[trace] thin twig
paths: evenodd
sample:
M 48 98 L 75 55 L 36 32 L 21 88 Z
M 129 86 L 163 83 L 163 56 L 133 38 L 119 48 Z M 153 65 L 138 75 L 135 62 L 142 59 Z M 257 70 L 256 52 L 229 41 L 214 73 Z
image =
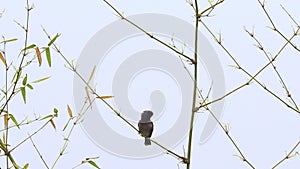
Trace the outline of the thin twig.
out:
M 215 7 L 219 5 L 225 1 L 226 0 L 218 0 L 217 2 L 204 10 L 200 13 L 198 17 L 200 17 L 198 19 L 199 21 L 201 17 L 205 14 L 205 16 L 209 16 L 210 14 L 213 10 L 214 8 L 215 10 Z M 209 12 L 206 14 L 204 13 Z
M 286 160 L 291 158 L 292 156 L 293 158 L 292 154 L 295 150 L 300 144 L 300 141 L 297 142 L 297 143 L 286 156 L 273 166 L 272 169 L 274 169 L 284 162 Z M 297 153 L 296 151 L 296 156 L 298 154 L 299 155 L 298 151 Z
M 15 146 L 10 150 L 8 151 L 10 152 L 14 151 L 16 148 L 20 146 L 28 140 L 31 138 L 29 137 L 32 137 L 41 131 L 54 117 L 54 116 L 49 119 L 51 120 L 49 120 L 45 123 L 37 130 L 33 133 L 31 134 Z
M 274 22 L 271 17 L 267 11 L 265 7 L 265 1 L 262 2 L 259 0 L 258 1 L 263 10 L 265 14 L 272 26 L 272 28 L 271 29 L 276 32 L 287 42 L 296 50 L 299 52 L 300 52 L 300 49 L 294 44 L 285 36 L 278 30 Z M 294 33 L 297 35 L 297 33 L 299 30 L 299 24 L 298 26 L 298 30 Z
M 288 39 L 286 43 L 281 47 L 273 59 L 261 68 L 258 72 L 253 75 L 250 74 L 247 70 L 242 67 L 228 50 L 222 43 L 221 41 L 217 40 L 216 36 L 213 33 L 210 29 L 204 22 L 200 21 L 202 24 L 209 32 L 221 47 L 228 55 L 233 61 L 236 65 L 237 69 L 239 69 L 243 71 L 244 73 L 250 77 L 250 80 L 249 80 L 244 84 L 231 91 L 220 97 L 214 100 L 202 105 L 202 106 L 206 106 L 213 103 L 221 100 L 240 89 L 250 84 L 251 81 L 253 80 L 258 84 L 265 90 L 277 99 L 284 104 L 289 108 L 300 114 L 300 110 L 292 106 L 285 101 L 269 89 L 266 86 L 256 79 L 257 76 L 265 69 L 274 62 L 281 53 L 290 42 L 290 41 L 297 35 L 293 34 L 290 39 Z M 300 28 L 299 26 L 298 31 Z
M 245 31 L 249 34 L 249 36 L 255 40 L 258 45 L 257 47 L 261 50 L 262 50 L 264 54 L 267 58 L 271 64 L 275 72 L 278 77 L 281 84 L 285 91 L 288 98 L 290 98 L 290 99 L 295 107 L 295 108 L 299 110 L 299 109 L 296 102 L 293 98 L 291 93 L 288 89 L 288 88 L 283 79 L 278 70 L 272 61 L 272 58 L 270 58 L 262 44 L 254 34 L 254 32 L 252 32 L 248 31 L 245 27 Z
M 48 165 L 47 164 L 42 155 L 34 143 L 33 140 L 29 134 L 28 135 L 32 144 L 34 148 L 38 154 L 43 163 L 47 169 L 49 169 Z
M 255 168 L 252 163 L 249 162 L 249 161 L 242 152 L 242 151 L 232 137 L 229 133 L 229 128 L 227 128 L 223 125 L 222 124 L 218 118 L 216 116 L 209 108 L 210 107 L 206 107 L 206 109 L 215 120 L 217 123 L 222 129 L 230 141 L 232 143 L 239 153 L 242 160 L 243 161 L 247 163 L 252 169 L 256 169 Z M 201 100 L 205 100 L 205 99 L 202 94 L 199 96 L 203 99 Z
M 151 38 L 170 49 L 176 53 L 187 59 L 192 63 L 196 62 L 194 60 L 187 55 L 180 51 L 175 48 L 162 40 L 161 40 L 145 30 L 141 27 L 125 17 L 121 12 L 116 9 L 113 5 L 106 0 L 103 0 L 109 7 L 115 11 L 122 20 L 124 20 L 139 30 L 144 33 Z
M 166 147 L 162 145 L 156 141 L 150 138 L 152 140 L 150 141 L 157 145 L 161 148 L 167 151 L 166 152 L 166 153 L 172 155 L 181 161 L 185 161 L 187 159 L 183 156 L 181 156 L 175 153 Z
M 284 7 L 283 5 L 280 5 L 281 7 L 289 17 L 295 24 L 295 25 L 299 27 L 299 24 L 298 23 L 292 16 Z

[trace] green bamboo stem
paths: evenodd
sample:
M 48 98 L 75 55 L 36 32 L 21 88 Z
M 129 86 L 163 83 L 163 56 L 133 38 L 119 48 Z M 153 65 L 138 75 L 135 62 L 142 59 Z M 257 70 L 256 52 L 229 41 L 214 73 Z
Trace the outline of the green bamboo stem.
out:
M 192 110 L 191 108 L 192 113 L 191 116 L 189 133 L 188 142 L 187 163 L 187 169 L 190 169 L 191 163 L 191 159 L 192 155 L 191 150 L 192 152 L 192 147 L 193 129 L 195 112 L 194 110 L 196 106 L 197 88 L 197 81 L 198 77 L 197 68 L 198 47 L 197 49 L 198 43 L 198 23 L 199 25 L 198 18 L 198 5 L 197 0 L 195 0 L 195 31 L 194 54 L 194 80 L 193 93 Z

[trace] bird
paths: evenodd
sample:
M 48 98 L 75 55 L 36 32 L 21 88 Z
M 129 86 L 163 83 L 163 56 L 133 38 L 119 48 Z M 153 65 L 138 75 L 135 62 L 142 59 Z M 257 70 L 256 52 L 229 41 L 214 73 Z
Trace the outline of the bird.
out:
M 145 138 L 145 142 L 144 143 L 146 146 L 151 145 L 150 136 L 151 138 L 152 133 L 154 128 L 153 123 L 150 119 L 153 115 L 153 112 L 149 110 L 145 110 L 141 115 L 141 119 L 138 123 L 139 133 L 141 136 Z

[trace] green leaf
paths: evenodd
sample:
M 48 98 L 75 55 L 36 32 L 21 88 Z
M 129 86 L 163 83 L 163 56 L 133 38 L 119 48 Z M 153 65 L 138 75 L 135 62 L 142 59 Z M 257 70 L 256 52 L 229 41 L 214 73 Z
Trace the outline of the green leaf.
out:
M 41 82 L 50 78 L 50 76 L 47 77 L 45 77 L 34 81 L 31 83 L 37 83 Z
M 45 50 L 46 54 L 46 56 L 49 67 L 51 67 L 51 59 L 50 50 L 48 46 Z
M 22 51 L 34 48 L 35 47 L 37 46 L 35 44 L 31 44 L 33 45 L 28 46 L 23 49 L 22 50 Z
M 0 149 L 5 148 L 5 146 L 3 142 L 2 143 L 2 140 L 3 140 L 7 140 L 5 138 L 5 133 L 3 131 L 2 138 L 3 139 L 1 140 L 1 137 L 0 140 Z M 3 147 L 2 148 L 2 146 L 3 146 Z
M 56 108 L 54 108 L 53 111 L 56 115 L 58 113 L 58 109 Z
M 56 34 L 54 38 L 52 39 L 51 40 L 48 44 L 48 46 L 51 46 L 54 42 L 60 35 L 61 34 Z
M 21 92 L 25 105 L 26 103 L 26 92 L 25 87 L 20 87 Z
M 0 43 L 5 43 L 12 42 L 18 40 L 17 38 L 13 38 L 11 39 L 5 40 Z
M 2 113 L 7 113 L 9 111 L 6 110 L 4 110 L 1 112 L 0 113 L 4 112 Z
M 19 124 L 15 118 L 12 114 L 9 114 L 10 119 L 11 119 L 16 126 L 20 129 Z
M 52 115 L 48 115 L 39 120 L 41 121 L 48 118 L 52 118 L 54 116 Z
M 6 149 L 6 147 L 2 140 L 0 139 L 0 149 L 5 151 Z M 5 136 L 3 132 L 3 138 L 2 139 L 5 140 Z
M 28 169 L 29 165 L 28 163 L 24 165 L 23 169 Z
M 33 86 L 29 84 L 26 84 L 26 85 L 29 89 L 33 90 Z
M 90 160 L 90 161 L 87 162 L 96 168 L 99 169 L 101 168 L 95 163 L 95 162 Z
M 22 82 L 22 84 L 25 86 L 27 82 L 27 73 Z

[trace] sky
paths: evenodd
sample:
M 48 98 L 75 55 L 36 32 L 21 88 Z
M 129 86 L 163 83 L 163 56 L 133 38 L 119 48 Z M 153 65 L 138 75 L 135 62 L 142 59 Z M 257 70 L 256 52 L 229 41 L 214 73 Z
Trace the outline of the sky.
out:
M 146 109 L 153 109 L 154 132 L 152 137 L 182 156 L 187 148 L 186 130 L 188 126 L 186 120 L 189 114 L 185 114 L 191 103 L 191 80 L 177 55 L 170 50 L 146 36 L 125 22 L 120 21 L 115 12 L 102 1 L 54 1 L 29 1 L 35 6 L 30 15 L 29 44 L 36 44 L 40 47 L 46 46 L 49 41 L 43 32 L 42 27 L 53 37 L 59 32 L 60 36 L 56 42 L 63 54 L 70 60 L 74 59 L 80 72 L 87 78 L 95 65 L 96 67 L 95 76 L 92 83 L 100 95 L 115 95 L 109 102 L 136 127 L 141 112 Z M 230 134 L 246 157 L 256 168 L 271 168 L 285 156 L 299 140 L 299 113 L 290 109 L 256 83 L 251 84 L 228 96 L 224 101 L 212 105 L 218 112 L 222 124 L 230 126 Z M 99 99 L 80 125 L 76 126 L 70 138 L 66 152 L 58 162 L 56 168 L 72 168 L 88 157 L 99 157 L 96 161 L 101 168 L 147 169 L 158 168 L 185 168 L 184 164 L 154 145 L 145 147 L 141 137 L 107 108 Z M 17 95 L 11 104 L 10 109 L 20 121 L 25 118 L 32 119 L 36 116 L 44 116 L 52 113 L 55 106 L 58 110 L 59 117 L 54 120 L 57 127 L 55 131 L 50 124 L 32 138 L 47 162 L 51 167 L 63 144 L 63 139 L 68 133 L 60 131 L 68 120 L 67 105 L 71 107 L 74 113 L 79 113 L 82 102 L 83 85 L 71 71 L 65 67 L 66 62 L 52 49 L 52 67 L 49 68 L 45 60 L 40 68 L 35 62 L 26 71 L 30 81 L 51 75 L 50 79 L 34 86 L 34 90 L 27 93 L 27 102 L 24 106 L 21 96 Z M 267 53 L 274 57 L 286 41 L 270 28 L 271 24 L 257 1 L 245 1 L 231 0 L 223 3 L 212 12 L 212 16 L 202 19 L 216 36 L 221 35 L 222 43 L 240 65 L 253 75 L 269 62 L 261 50 L 255 46 L 256 42 L 246 33 L 245 28 L 254 32 L 255 37 L 262 43 Z M 172 43 L 172 37 L 179 49 L 183 49 L 187 54 L 192 55 L 193 43 L 189 41 L 193 36 L 193 32 L 189 31 L 195 23 L 192 9 L 185 0 L 145 1 L 129 0 L 125 1 L 108 1 L 128 17 L 137 21 L 167 43 Z M 227 93 L 248 81 L 250 77 L 240 70 L 233 67 L 234 62 L 218 44 L 204 26 L 200 25 L 201 36 L 200 41 L 199 89 L 206 95 L 213 83 L 213 87 L 211 97 L 218 97 L 218 91 Z M 208 132 L 204 125 L 216 126 L 208 120 L 210 115 L 205 112 L 196 115 L 194 140 L 192 155 L 192 168 L 207 168 L 211 169 L 226 168 L 251 168 L 237 156 L 238 152 L 220 127 Z M 23 49 L 24 33 L 15 22 L 24 23 L 26 16 L 25 1 L 0 1 L 0 11 L 4 11 L 0 20 L 0 34 L 7 38 L 18 38 L 18 41 L 9 44 L 6 48 L 8 57 L 13 56 L 16 62 L 19 50 Z M 297 78 L 300 60 L 298 51 L 287 45 L 274 63 L 294 99 L 298 104 L 300 90 Z M 266 1 L 266 8 L 278 29 L 287 37 L 291 36 L 296 28 L 293 22 L 284 11 L 281 5 L 299 22 L 300 16 L 296 1 Z M 46 168 L 29 140 L 12 153 L 20 164 L 30 163 L 30 168 Z M 286 94 L 273 68 L 269 66 L 256 78 L 264 85 L 289 104 Z M 36 122 L 31 125 L 12 130 L 8 139 L 15 145 L 39 128 L 44 122 Z M 300 160 L 297 156 L 280 164 L 279 168 L 297 168 L 300 164 Z M 199 1 L 200 10 L 209 6 L 208 1 Z M 88 163 L 77 168 L 93 168 Z M 208 133 L 206 139 L 201 141 L 202 133 Z M 5 73 L 0 74 L 2 87 Z M 298 45 L 300 37 L 296 37 L 293 42 Z M 193 70 L 190 65 L 186 64 L 189 71 Z M 3 65 L 0 65 L 0 71 L 4 72 Z M 167 25 L 165 18 L 170 19 Z M 158 58 L 161 54 L 166 58 Z M 172 25 L 178 23 L 178 27 Z

